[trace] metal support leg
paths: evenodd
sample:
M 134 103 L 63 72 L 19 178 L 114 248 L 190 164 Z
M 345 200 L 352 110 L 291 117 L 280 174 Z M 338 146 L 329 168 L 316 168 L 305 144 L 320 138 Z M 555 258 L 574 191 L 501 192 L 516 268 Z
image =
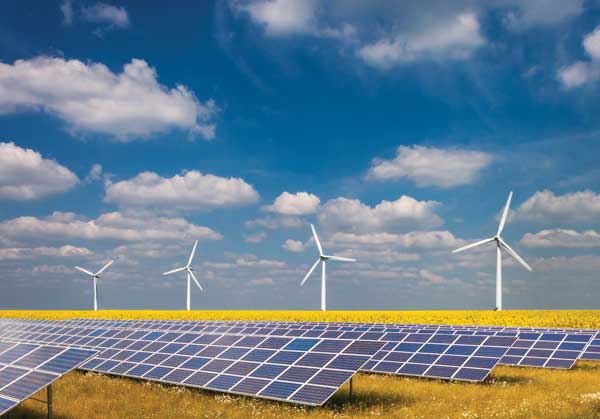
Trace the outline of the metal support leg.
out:
M 47 400 L 48 416 L 47 414 L 48 419 L 52 419 L 52 387 L 50 384 L 47 388 Z
M 353 378 L 351 378 L 349 382 L 349 399 L 352 400 L 353 394 Z

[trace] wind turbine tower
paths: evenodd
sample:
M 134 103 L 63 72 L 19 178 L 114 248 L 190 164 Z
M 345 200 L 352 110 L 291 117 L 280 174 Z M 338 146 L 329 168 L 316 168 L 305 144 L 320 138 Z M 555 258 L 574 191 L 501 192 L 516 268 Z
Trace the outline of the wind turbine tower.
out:
M 452 253 L 456 253 L 488 243 L 495 242 L 496 246 L 497 265 L 496 266 L 496 310 L 502 310 L 502 248 L 509 254 L 528 271 L 532 271 L 532 269 L 507 243 L 502 239 L 501 234 L 504 228 L 508 214 L 513 193 L 510 192 L 502 215 L 496 235 L 490 238 L 479 241 L 462 247 L 453 251 Z
M 313 236 L 317 247 L 319 251 L 319 257 L 310 269 L 300 284 L 303 285 L 317 267 L 320 262 L 322 264 L 321 285 L 321 310 L 326 312 L 326 264 L 328 260 L 347 262 L 356 262 L 356 260 L 352 258 L 340 257 L 339 256 L 325 255 L 320 242 L 316 231 L 313 225 L 310 225 L 312 232 Z
M 108 263 L 97 272 L 95 274 L 85 269 L 78 266 L 75 266 L 76 269 L 92 277 L 93 279 L 93 289 L 94 307 L 94 311 L 98 311 L 98 298 L 97 281 L 100 277 L 103 272 L 114 262 L 111 259 Z
M 163 275 L 168 275 L 179 272 L 183 271 L 187 271 L 187 284 L 186 303 L 186 307 L 187 311 L 191 311 L 191 281 L 192 279 L 201 291 L 203 291 L 203 289 L 193 272 L 193 268 L 191 268 L 191 264 L 195 253 L 198 242 L 198 239 L 195 242 L 187 263 L 184 267 L 177 268 L 170 271 L 164 272 Z

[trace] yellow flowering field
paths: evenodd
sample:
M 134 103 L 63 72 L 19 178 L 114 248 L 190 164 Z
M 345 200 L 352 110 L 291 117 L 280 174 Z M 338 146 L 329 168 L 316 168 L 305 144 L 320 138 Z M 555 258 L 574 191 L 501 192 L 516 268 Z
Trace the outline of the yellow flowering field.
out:
M 497 367 L 487 381 L 481 384 L 457 383 L 435 380 L 359 373 L 354 379 L 354 398 L 350 400 L 346 386 L 321 408 L 312 408 L 147 382 L 92 373 L 72 372 L 54 384 L 54 413 L 56 418 L 264 418 L 362 418 L 371 417 L 402 418 L 600 418 L 600 363 L 579 361 L 574 369 L 567 371 L 512 367 Z M 101 311 L 97 312 L 51 311 L 0 311 L 0 317 L 12 317 L 58 319 L 85 317 L 125 319 L 186 319 L 336 321 L 507 325 L 600 328 L 600 311 L 505 311 L 500 313 L 484 311 L 429 311 L 399 312 L 339 311 L 326 313 L 306 311 L 202 311 L 187 312 L 167 311 Z M 45 405 L 29 400 L 13 412 L 12 418 L 45 418 Z
M 398 323 L 482 325 L 594 328 L 600 328 L 600 312 L 589 310 L 564 310 L 560 311 L 540 310 L 511 310 L 499 312 L 489 311 L 332 311 L 325 312 L 317 311 L 200 311 L 154 311 L 150 310 L 138 311 L 119 310 L 81 311 L 0 311 L 0 317 L 10 317 L 46 319 L 94 318 L 128 319 L 201 320 L 249 320 L 264 321 L 268 320 L 291 321 L 367 322 Z

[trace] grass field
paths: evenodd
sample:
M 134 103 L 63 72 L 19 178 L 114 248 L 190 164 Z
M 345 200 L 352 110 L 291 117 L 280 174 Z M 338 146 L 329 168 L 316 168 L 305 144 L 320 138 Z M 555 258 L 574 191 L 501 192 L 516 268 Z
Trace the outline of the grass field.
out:
M 322 408 L 311 408 L 158 384 L 81 372 L 72 372 L 54 385 L 54 418 L 276 418 L 293 417 L 310 418 L 325 417 L 338 418 L 389 417 L 418 418 L 600 418 L 600 363 L 579 361 L 573 370 L 565 371 L 510 367 L 498 367 L 484 384 L 453 383 L 444 381 L 365 374 L 358 374 L 354 379 L 354 398 L 349 400 L 347 388 L 342 389 Z M 48 311 L 0 311 L 0 317 L 13 317 L 59 319 L 81 317 L 128 319 L 224 319 L 318 321 L 347 321 L 538 326 L 600 328 L 600 311 L 507 311 L 498 313 L 483 311 L 364 312 L 336 312 L 234 311 L 220 312 L 104 311 L 96 312 Z M 29 400 L 13 412 L 13 418 L 45 417 L 45 405 Z

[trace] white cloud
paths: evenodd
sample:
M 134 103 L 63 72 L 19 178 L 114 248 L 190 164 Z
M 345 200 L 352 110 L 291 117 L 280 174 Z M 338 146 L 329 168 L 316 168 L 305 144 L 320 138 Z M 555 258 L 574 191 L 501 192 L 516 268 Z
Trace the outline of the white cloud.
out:
M 465 244 L 464 240 L 455 238 L 453 234 L 447 231 L 416 231 L 408 233 L 400 234 L 388 233 L 384 232 L 378 233 L 361 234 L 340 232 L 334 234 L 331 241 L 337 245 L 346 245 L 350 244 L 367 245 L 376 245 L 397 246 L 407 248 L 438 249 L 442 249 L 455 248 Z
M 298 228 L 303 226 L 304 222 L 301 218 L 294 216 L 285 216 L 281 216 L 271 217 L 271 216 L 250 220 L 245 223 L 245 228 L 253 228 L 260 227 L 270 229 L 272 230 L 284 228 Z
M 84 247 L 80 247 L 69 245 L 65 245 L 60 247 L 46 247 L 24 248 L 0 248 L 0 260 L 15 260 L 32 258 L 37 256 L 48 257 L 87 257 L 92 255 L 92 252 L 88 249 Z
M 81 18 L 86 21 L 96 23 L 107 24 L 111 27 L 122 28 L 128 27 L 130 23 L 128 14 L 124 7 L 119 7 L 100 2 L 88 7 L 83 7 L 81 10 Z
M 18 60 L 11 64 L 0 63 L 0 113 L 8 113 L 26 110 L 42 110 L 63 119 L 74 132 L 89 132 L 109 135 L 121 141 L 131 141 L 176 128 L 199 134 L 208 140 L 215 137 L 215 126 L 212 120 L 218 109 L 213 100 L 200 103 L 193 92 L 181 85 L 170 89 L 158 83 L 156 70 L 143 60 L 134 59 L 123 67 L 123 73 L 114 73 L 103 64 L 40 56 L 27 60 Z
M 272 205 L 265 206 L 264 209 L 271 212 L 287 215 L 303 215 L 315 213 L 319 206 L 320 200 L 316 195 L 305 192 L 299 192 L 292 194 L 284 192 L 277 197 Z
M 570 223 L 587 222 L 596 222 L 600 217 L 600 195 L 590 190 L 580 191 L 557 196 L 551 191 L 545 190 L 537 192 L 519 206 L 515 213 L 516 219 L 547 223 L 564 222 Z
M 290 252 L 299 253 L 304 251 L 306 247 L 304 243 L 300 241 L 291 239 L 287 239 L 282 246 L 282 248 Z
M 548 229 L 533 233 L 528 233 L 524 235 L 520 242 L 524 245 L 531 247 L 554 248 L 596 248 L 600 247 L 600 234 L 594 230 L 589 230 L 581 232 L 567 229 Z
M 227 178 L 203 173 L 194 170 L 168 178 L 164 178 L 153 172 L 143 172 L 131 179 L 114 183 L 108 182 L 106 186 L 105 201 L 117 203 L 122 206 L 143 206 L 171 211 L 184 210 L 208 210 L 221 207 L 228 207 L 245 205 L 254 203 L 258 201 L 259 195 L 253 187 L 240 178 Z
M 22 148 L 11 142 L 9 143 L 0 143 L 0 198 L 15 200 L 31 200 L 41 198 L 54 193 L 64 192 L 72 188 L 78 181 L 77 176 L 67 168 L 59 164 L 53 160 L 45 159 L 37 151 Z
M 368 177 L 379 180 L 397 179 L 406 178 L 413 180 L 419 187 L 432 186 L 447 188 L 474 183 L 483 169 L 487 167 L 493 161 L 490 154 L 478 151 L 433 148 L 414 145 L 410 147 L 404 146 L 399 147 L 395 158 L 391 160 L 374 160 L 373 164 L 368 173 Z
M 397 228 L 420 226 L 436 226 L 442 224 L 441 218 L 434 213 L 434 209 L 440 204 L 435 201 L 419 201 L 409 196 L 404 195 L 394 201 L 382 201 L 373 208 L 357 199 L 338 198 L 327 201 L 318 215 L 319 223 L 329 228 L 343 227 L 356 231 L 366 230 L 371 231 L 380 231 L 384 229 L 396 227 Z
M 568 66 L 562 67 L 559 71 L 557 77 L 564 87 L 568 89 L 578 87 L 587 83 L 597 81 L 600 77 L 600 26 L 597 26 L 593 31 L 585 36 L 582 43 L 585 51 L 590 58 L 590 61 L 578 61 Z
M 274 36 L 278 36 L 297 33 L 306 33 L 314 30 L 314 23 L 315 1 L 311 0 L 295 1 L 297 0 L 262 0 L 236 6 L 236 10 L 247 12 L 253 21 L 263 26 L 267 35 Z
M 367 63 L 377 68 L 388 69 L 397 65 L 422 59 L 459 60 L 469 58 L 474 51 L 486 43 L 481 33 L 478 18 L 474 13 L 466 12 L 449 18 L 446 22 L 441 22 L 436 26 L 426 28 L 426 31 L 417 33 L 409 36 L 405 35 L 399 35 L 394 38 L 385 37 L 373 43 L 368 44 L 360 48 L 356 53 Z
M 104 213 L 97 218 L 90 220 L 72 213 L 55 212 L 50 216 L 43 218 L 24 216 L 0 222 L 0 236 L 9 237 L 55 240 L 73 239 L 92 240 L 118 240 L 131 241 L 154 240 L 184 240 L 188 239 L 217 240 L 223 238 L 220 234 L 207 227 L 195 225 L 182 218 L 170 218 L 145 215 L 138 217 L 117 212 Z
M 264 232 L 258 232 L 256 233 L 244 235 L 244 238 L 246 242 L 251 243 L 259 243 L 263 241 L 266 237 L 268 235 Z

